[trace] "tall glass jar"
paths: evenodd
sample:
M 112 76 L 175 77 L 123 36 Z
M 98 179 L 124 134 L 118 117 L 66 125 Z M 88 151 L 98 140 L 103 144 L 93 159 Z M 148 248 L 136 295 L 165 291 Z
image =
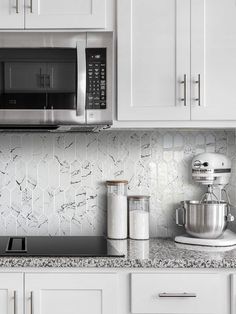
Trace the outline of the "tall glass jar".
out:
M 149 239 L 149 196 L 139 195 L 135 196 L 130 196 L 128 197 L 129 205 L 129 235 L 131 239 L 140 240 L 145 240 Z
M 113 239 L 126 239 L 128 235 L 128 222 L 127 199 L 127 187 L 128 181 L 124 180 L 117 180 L 113 181 L 107 181 L 107 234 L 108 238 Z

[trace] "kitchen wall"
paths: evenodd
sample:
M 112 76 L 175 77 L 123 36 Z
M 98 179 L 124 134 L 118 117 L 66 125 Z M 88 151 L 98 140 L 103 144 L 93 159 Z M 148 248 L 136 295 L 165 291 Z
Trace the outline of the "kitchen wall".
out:
M 157 131 L 109 131 L 98 134 L 0 134 L 0 234 L 27 235 L 101 235 L 106 233 L 106 193 L 105 180 L 110 179 L 129 179 L 129 194 L 151 194 L 151 236 L 172 236 L 183 231 L 175 226 L 175 209 L 181 200 L 199 198 L 204 189 L 192 183 L 190 169 L 191 160 L 194 155 L 205 151 L 227 153 L 232 159 L 235 155 L 235 133 L 231 131 L 189 131 L 161 130 Z M 233 161 L 233 173 L 230 190 L 235 202 L 234 191 L 236 187 L 236 163 Z

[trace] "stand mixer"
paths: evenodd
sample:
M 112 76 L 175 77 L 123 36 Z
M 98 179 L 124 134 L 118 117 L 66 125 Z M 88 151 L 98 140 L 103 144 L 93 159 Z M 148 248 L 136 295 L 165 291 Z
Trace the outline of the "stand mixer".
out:
M 181 202 L 181 208 L 176 209 L 176 223 L 177 225 L 185 228 L 186 234 L 175 237 L 175 242 L 184 244 L 208 246 L 216 246 L 223 247 L 236 245 L 236 234 L 227 229 L 229 223 L 233 222 L 234 218 L 231 214 L 230 209 L 232 206 L 230 202 L 228 194 L 225 187 L 229 182 L 231 171 L 231 162 L 225 155 L 216 153 L 203 153 L 194 157 L 192 161 L 192 178 L 194 182 L 201 184 L 207 188 L 207 189 L 199 201 L 185 201 Z M 180 223 L 180 216 L 182 217 L 182 221 Z

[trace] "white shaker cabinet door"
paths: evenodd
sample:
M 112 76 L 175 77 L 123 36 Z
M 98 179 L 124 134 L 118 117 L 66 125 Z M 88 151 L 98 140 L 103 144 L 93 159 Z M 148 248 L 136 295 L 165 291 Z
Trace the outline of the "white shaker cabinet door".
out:
M 39 274 L 25 274 L 26 304 L 26 314 L 98 314 L 116 314 L 116 310 L 117 306 L 116 302 L 117 294 L 117 279 L 116 274 L 100 273 L 101 274 L 89 273 L 63 273 L 65 274 L 55 273 Z
M 191 52 L 192 90 L 191 96 L 192 100 L 192 120 L 236 120 L 236 0 L 191 0 Z
M 190 120 L 190 96 L 188 92 L 189 88 L 190 74 L 190 0 L 118 0 L 118 120 Z
M 24 27 L 24 0 L 1 0 L 0 3 L 0 29 L 23 29 Z
M 27 4 L 26 7 L 26 28 L 31 29 L 62 29 L 105 28 L 106 24 L 106 0 L 37 0 L 25 0 Z
M 0 276 L 0 313 L 3 314 L 10 314 L 12 313 L 23 314 L 23 274 L 13 273 L 1 273 Z

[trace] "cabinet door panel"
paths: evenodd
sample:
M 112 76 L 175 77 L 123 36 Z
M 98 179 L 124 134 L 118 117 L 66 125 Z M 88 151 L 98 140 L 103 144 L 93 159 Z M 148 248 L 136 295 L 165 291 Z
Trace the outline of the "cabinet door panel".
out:
M 23 274 L 11 273 L 4 273 L 0 274 L 0 312 L 1 314 L 5 314 L 14 313 L 14 308 L 17 312 L 17 314 L 23 314 Z M 14 303 L 15 303 L 15 307 L 14 307 Z
M 66 28 L 70 29 L 83 28 L 105 28 L 106 24 L 106 0 L 66 0 L 68 1 L 60 0 L 32 0 L 32 7 L 26 9 L 26 28 L 42 28 L 40 29 L 48 28 L 55 29 L 59 28 L 61 29 Z
M 227 276 L 217 273 L 213 274 L 201 273 L 159 273 L 134 273 L 131 277 L 131 314 L 144 314 L 148 313 L 159 314 L 229 314 L 229 279 Z
M 41 313 L 46 314 L 56 313 L 57 314 L 75 314 L 79 313 L 84 314 L 102 314 L 101 290 L 84 290 L 80 289 L 70 290 L 63 290 L 65 289 L 60 290 L 52 289 L 53 290 L 42 291 L 41 296 Z M 63 300 L 63 302 L 58 302 L 58 300 Z
M 181 84 L 186 74 L 186 92 L 189 87 L 190 63 L 190 4 L 188 0 L 118 0 L 118 120 L 190 120 L 189 94 L 185 93 L 186 101 L 185 106 L 183 101 L 184 95 L 184 84 Z
M 191 52 L 192 56 L 191 60 L 192 80 L 192 120 L 236 120 L 236 77 L 235 73 L 236 65 L 236 0 L 192 0 L 191 11 L 191 19 L 192 23 L 191 32 Z M 194 83 L 198 80 L 199 73 L 201 78 L 200 93 L 200 98 L 201 102 L 196 101 L 199 97 L 198 84 Z
M 117 279 L 116 274 L 90 274 L 92 273 L 76 274 L 67 273 L 63 274 L 26 274 L 26 300 L 28 295 L 32 295 L 31 303 L 27 302 L 26 306 L 27 310 L 27 314 L 31 313 L 31 307 L 32 305 L 34 314 L 105 314 L 111 314 L 111 308 L 113 314 L 116 314 L 116 301 L 117 295 L 116 291 L 117 287 Z
M 23 29 L 24 27 L 24 0 L 1 0 L 0 3 L 0 29 Z

